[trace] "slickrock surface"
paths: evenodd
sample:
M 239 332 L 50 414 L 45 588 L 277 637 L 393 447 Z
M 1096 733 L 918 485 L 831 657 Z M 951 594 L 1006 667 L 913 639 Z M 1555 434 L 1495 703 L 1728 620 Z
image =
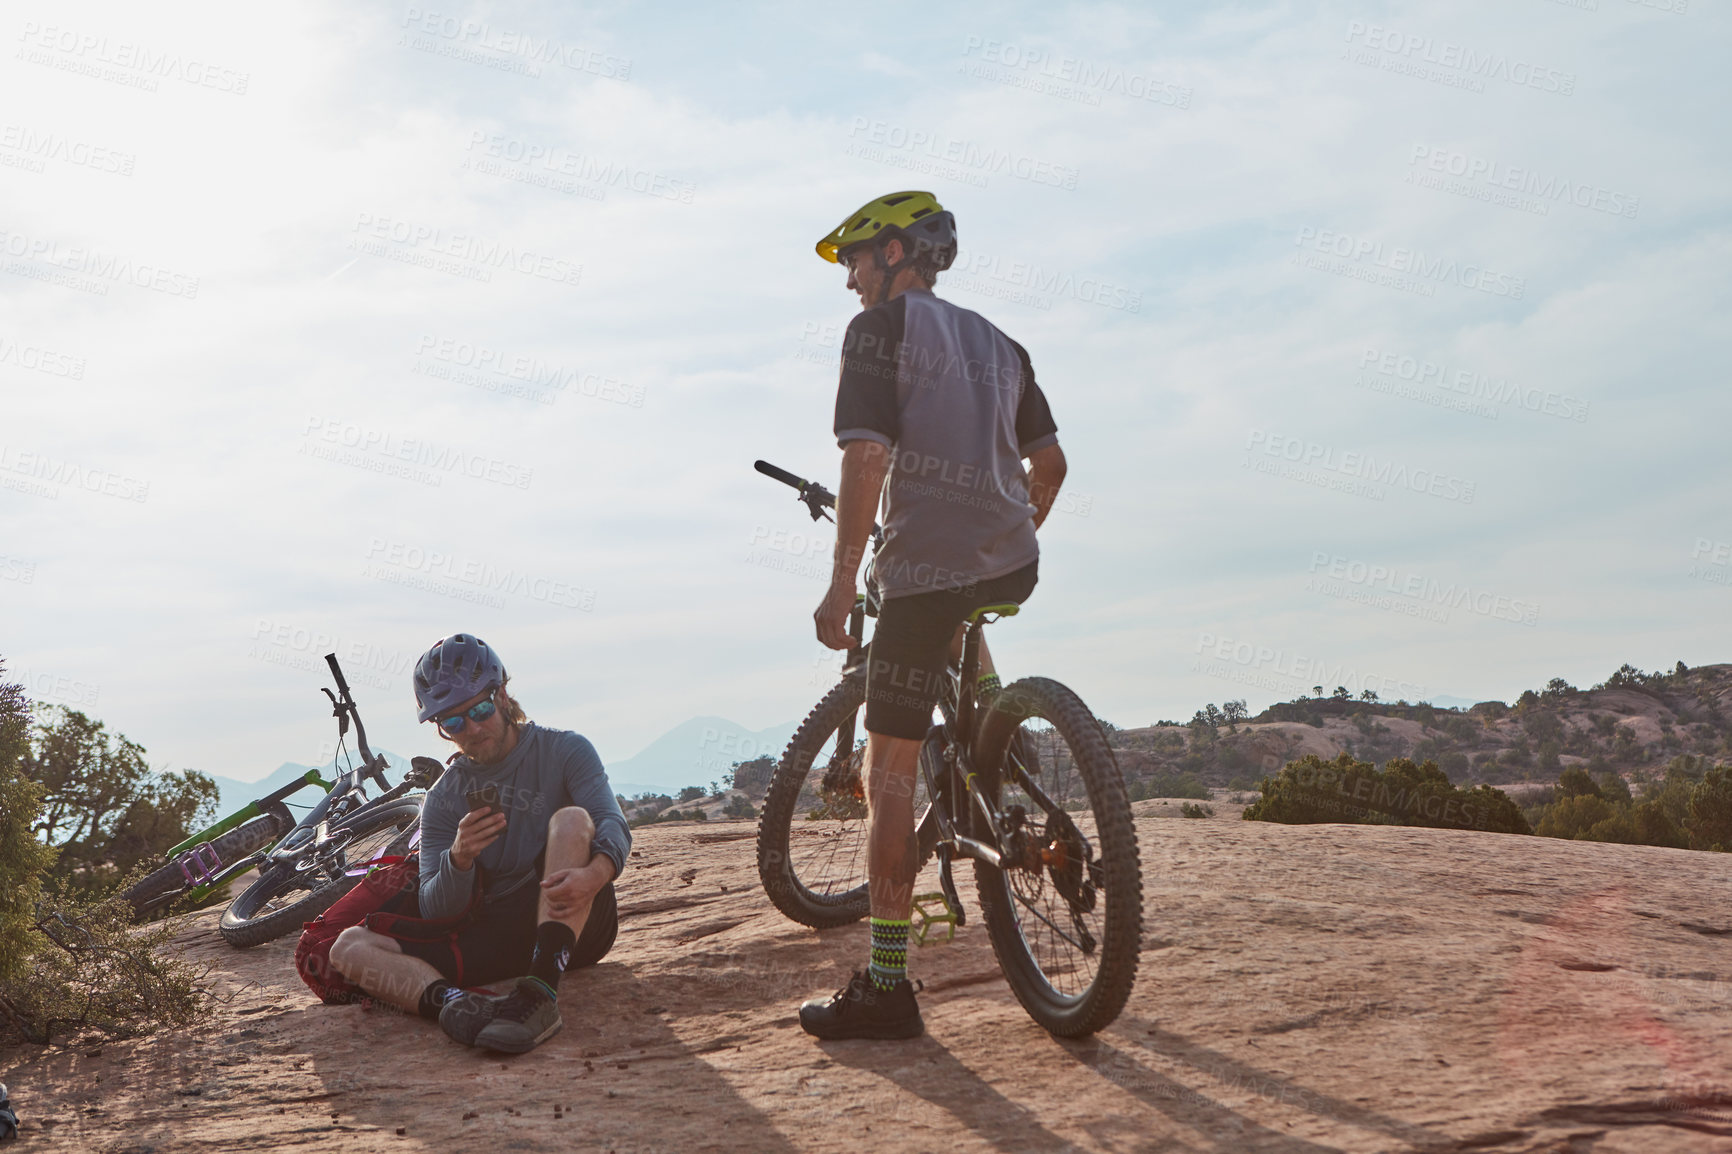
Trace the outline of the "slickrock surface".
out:
M 1137 803 L 1146 892 L 1141 975 L 1127 1012 L 1093 1040 L 1061 1043 L 1035 1027 L 1010 996 L 977 919 L 950 945 L 916 952 L 928 1036 L 912 1043 L 815 1043 L 796 1028 L 797 1002 L 838 988 L 865 955 L 864 926 L 815 934 L 776 914 L 756 886 L 751 823 L 672 824 L 639 830 L 632 868 L 621 881 L 623 932 L 612 956 L 562 984 L 563 1032 L 532 1054 L 506 1060 L 454 1045 L 434 1025 L 376 1009 L 319 1006 L 291 970 L 292 939 L 243 953 L 220 942 L 212 911 L 188 918 L 177 948 L 211 966 L 224 1007 L 201 1033 L 0 1056 L 29 1148 L 110 1151 L 318 1151 L 696 1150 L 1511 1151 L 1729 1151 L 1732 1137 L 1732 855 L 1394 827 L 1286 827 L 1233 820 L 1157 817 L 1178 807 Z

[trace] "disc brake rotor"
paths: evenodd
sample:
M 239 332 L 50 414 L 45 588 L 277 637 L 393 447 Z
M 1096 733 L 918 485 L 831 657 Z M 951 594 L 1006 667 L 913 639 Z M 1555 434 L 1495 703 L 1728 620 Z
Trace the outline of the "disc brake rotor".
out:
M 1074 912 L 1090 912 L 1096 907 L 1097 887 L 1091 876 L 1088 845 L 1068 813 L 1059 811 L 1049 815 L 1043 831 L 1040 858 L 1059 893 Z

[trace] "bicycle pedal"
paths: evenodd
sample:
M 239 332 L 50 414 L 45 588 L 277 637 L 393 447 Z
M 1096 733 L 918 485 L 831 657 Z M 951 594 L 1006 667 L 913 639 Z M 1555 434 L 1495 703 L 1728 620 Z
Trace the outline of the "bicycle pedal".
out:
M 912 902 L 910 933 L 911 941 L 918 947 L 946 944 L 954 940 L 956 928 L 960 921 L 957 910 L 952 907 L 942 892 L 914 895 Z M 945 926 L 945 935 L 943 939 L 932 937 L 935 926 Z M 931 911 L 928 906 L 936 906 L 940 912 Z

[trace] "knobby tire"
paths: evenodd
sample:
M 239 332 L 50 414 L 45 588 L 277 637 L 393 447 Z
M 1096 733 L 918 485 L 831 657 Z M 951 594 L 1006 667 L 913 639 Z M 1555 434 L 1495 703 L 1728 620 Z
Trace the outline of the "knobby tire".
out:
M 122 896 L 132 904 L 136 917 L 143 919 L 167 907 L 196 885 L 189 883 L 179 864 L 172 860 L 126 890 Z M 276 842 L 287 830 L 278 818 L 267 814 L 254 818 L 212 840 L 211 847 L 223 868 Z
M 1069 996 L 1054 987 L 1023 932 L 1019 905 L 1010 880 L 1011 871 L 975 861 L 975 875 L 984 918 L 996 956 L 1017 999 L 1036 1022 L 1057 1036 L 1078 1037 L 1095 1033 L 1117 1019 L 1132 990 L 1139 962 L 1142 900 L 1140 862 L 1135 830 L 1121 774 L 1100 725 L 1088 707 L 1066 686 L 1045 678 L 1025 678 L 1003 689 L 982 723 L 976 749 L 976 766 L 985 770 L 995 792 L 1007 750 L 1025 720 L 1036 716 L 1051 724 L 1067 744 L 1093 814 L 1101 879 L 1099 890 L 1105 904 L 1098 965 L 1088 988 Z
M 791 849 L 792 828 L 797 819 L 801 796 L 824 745 L 853 717 L 855 740 L 865 737 L 862 709 L 866 692 L 864 676 L 845 676 L 812 710 L 790 741 L 774 773 L 766 798 L 757 840 L 758 873 L 766 894 L 777 909 L 796 922 L 821 930 L 853 923 L 868 915 L 870 903 L 864 847 L 858 864 L 859 884 L 838 892 L 821 892 L 808 885 L 818 879 L 802 879 Z M 936 816 L 929 808 L 924 817 L 917 813 L 920 861 L 923 866 L 934 850 L 938 835 Z

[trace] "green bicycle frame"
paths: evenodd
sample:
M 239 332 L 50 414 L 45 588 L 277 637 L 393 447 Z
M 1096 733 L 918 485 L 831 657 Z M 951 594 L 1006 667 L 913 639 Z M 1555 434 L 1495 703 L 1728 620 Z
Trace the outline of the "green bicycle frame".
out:
M 259 801 L 252 801 L 229 815 L 194 833 L 182 842 L 169 849 L 166 856 L 174 858 L 202 843 L 208 842 L 267 812 Z M 219 887 L 242 866 L 251 867 L 251 859 L 246 859 L 222 869 L 210 883 L 194 887 L 185 895 L 192 900 L 201 900 Z M 334 788 L 334 784 L 324 781 L 316 769 L 310 769 L 299 781 L 273 795 L 278 799 L 309 785 L 316 786 L 328 792 Z

